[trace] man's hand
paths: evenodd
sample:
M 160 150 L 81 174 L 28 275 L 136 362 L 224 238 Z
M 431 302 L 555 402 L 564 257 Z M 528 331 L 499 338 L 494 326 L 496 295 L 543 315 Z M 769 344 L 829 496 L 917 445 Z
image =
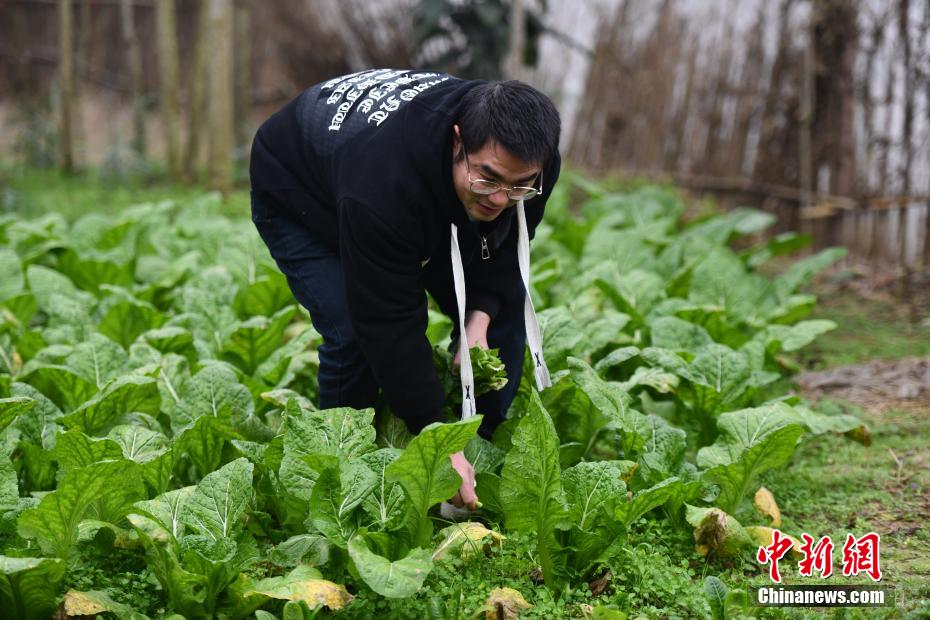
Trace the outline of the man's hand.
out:
M 453 505 L 459 508 L 465 507 L 472 511 L 478 508 L 478 498 L 475 492 L 475 473 L 472 464 L 468 461 L 463 452 L 458 452 L 450 456 L 453 468 L 458 472 L 462 479 L 462 483 L 457 493 L 452 499 Z
M 485 350 L 489 349 L 487 338 L 487 332 L 491 319 L 490 315 L 480 310 L 474 310 L 466 313 L 465 332 L 466 343 L 469 349 L 475 346 L 479 346 Z M 460 363 L 460 351 L 457 346 L 453 361 L 453 367 L 458 367 Z

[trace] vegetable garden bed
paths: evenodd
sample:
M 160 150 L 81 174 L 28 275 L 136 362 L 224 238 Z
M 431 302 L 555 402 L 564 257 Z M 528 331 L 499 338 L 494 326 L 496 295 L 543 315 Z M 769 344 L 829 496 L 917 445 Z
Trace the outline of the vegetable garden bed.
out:
M 565 175 L 534 241 L 533 291 L 554 386 L 537 394 L 526 371 L 509 419 L 490 443 L 476 436 L 478 418 L 432 426 L 413 439 L 388 411 L 315 410 L 317 347 L 320 340 L 246 218 L 230 220 L 217 214 L 217 198 L 133 206 L 113 217 L 88 213 L 72 224 L 54 215 L 31 220 L 0 216 L 0 551 L 0 607 L 24 618 L 105 614 L 120 618 L 166 617 L 297 618 L 319 615 L 471 618 L 476 614 L 611 618 L 647 608 L 635 573 L 678 602 L 665 602 L 681 616 L 718 616 L 746 606 L 745 597 L 710 579 L 707 599 L 691 564 L 727 565 L 769 543 L 776 509 L 759 490 L 761 474 L 788 465 L 798 444 L 829 432 L 868 444 L 869 430 L 855 416 L 816 412 L 791 392 L 792 354 L 835 326 L 828 320 L 805 320 L 816 299 L 799 291 L 813 275 L 843 255 L 830 249 L 796 261 L 779 277 L 767 278 L 756 272 L 768 259 L 802 249 L 805 239 L 792 234 L 762 240 L 771 216 L 743 209 L 683 223 L 683 205 L 672 192 L 654 187 L 614 194 L 585 179 Z M 453 495 L 460 484 L 447 456 L 464 448 L 476 468 L 482 508 L 469 523 L 443 522 L 436 505 Z M 452 322 L 431 313 L 429 335 L 442 368 Z M 642 543 L 659 538 L 677 538 L 676 557 L 652 556 Z M 671 587 L 647 571 L 665 565 L 685 578 Z M 569 209 L 569 189 L 586 197 Z

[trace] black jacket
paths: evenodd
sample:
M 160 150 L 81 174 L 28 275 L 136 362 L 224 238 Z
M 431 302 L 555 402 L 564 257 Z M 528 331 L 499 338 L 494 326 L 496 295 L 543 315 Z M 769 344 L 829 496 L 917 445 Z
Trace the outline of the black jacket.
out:
M 425 334 L 427 323 L 426 289 L 436 298 L 443 310 L 457 320 L 449 257 L 450 223 L 456 223 L 466 277 L 467 309 L 481 309 L 493 317 L 522 285 L 517 262 L 517 221 L 512 207 L 489 223 L 471 222 L 452 187 L 453 131 L 463 94 L 481 82 L 465 81 L 445 74 L 381 69 L 345 76 L 311 87 L 262 124 L 253 142 L 250 169 L 252 191 L 299 224 L 310 228 L 339 253 L 344 270 L 348 311 L 356 336 L 389 406 L 416 432 L 429 423 L 442 420 L 443 391 L 433 365 L 432 350 Z M 544 167 L 544 194 L 525 203 L 530 237 L 543 215 L 544 206 L 561 167 L 557 156 Z M 480 243 L 484 237 L 490 250 L 490 259 L 481 260 Z

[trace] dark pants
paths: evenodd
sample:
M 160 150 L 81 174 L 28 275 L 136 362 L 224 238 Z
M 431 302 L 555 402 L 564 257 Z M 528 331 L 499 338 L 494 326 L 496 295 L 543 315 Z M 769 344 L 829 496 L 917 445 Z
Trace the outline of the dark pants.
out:
M 263 198 L 252 197 L 252 219 L 299 303 L 308 310 L 315 329 L 322 335 L 324 341 L 319 350 L 319 369 L 320 409 L 343 406 L 358 408 L 374 407 L 377 397 L 378 385 L 357 341 L 349 319 L 346 300 L 344 275 L 337 251 L 330 248 L 307 227 L 269 207 Z M 513 299 L 504 305 L 489 327 L 487 340 L 492 348 L 498 348 L 508 376 L 508 384 L 501 390 L 477 398 L 477 411 L 485 416 L 479 433 L 487 438 L 505 417 L 520 381 L 525 344 L 525 329 L 523 317 L 523 287 L 514 291 Z M 457 326 L 457 315 L 449 256 L 440 256 L 430 261 L 423 273 L 425 286 Z

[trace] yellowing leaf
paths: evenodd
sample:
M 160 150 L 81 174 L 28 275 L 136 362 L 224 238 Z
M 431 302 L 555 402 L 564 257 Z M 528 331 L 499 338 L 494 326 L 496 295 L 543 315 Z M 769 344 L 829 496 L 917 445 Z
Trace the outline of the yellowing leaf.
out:
M 75 617 L 92 616 L 96 617 L 98 614 L 107 613 L 125 614 L 131 611 L 129 607 L 113 600 L 107 593 L 100 591 L 92 591 L 82 592 L 69 590 L 66 595 L 63 604 L 64 611 L 67 618 Z
M 771 525 L 776 528 L 781 527 L 781 517 L 779 508 L 772 492 L 763 486 L 758 489 L 754 497 L 754 504 L 763 514 L 771 517 Z
M 107 611 L 104 605 L 93 597 L 84 592 L 68 591 L 65 597 L 64 604 L 65 613 L 69 616 L 81 616 L 96 615 Z
M 759 546 L 770 546 L 773 542 L 774 528 L 762 526 L 745 527 L 745 530 L 753 542 Z M 783 536 L 792 542 L 792 547 L 790 550 L 791 557 L 798 559 L 802 558 L 801 543 L 798 539 L 782 532 Z
M 246 592 L 246 596 L 253 593 L 280 600 L 297 601 L 304 601 L 312 610 L 322 605 L 332 610 L 339 610 L 355 598 L 343 586 L 321 578 L 319 572 L 309 567 L 300 566 L 286 576 L 264 579 L 256 583 L 250 590 Z
M 485 616 L 486 620 L 511 620 L 518 617 L 522 611 L 530 609 L 533 606 L 527 602 L 519 591 L 511 588 L 494 588 L 485 603 L 486 607 Z
M 502 534 L 486 528 L 483 524 L 475 522 L 461 522 L 440 530 L 443 540 L 437 547 L 432 556 L 433 561 L 438 561 L 446 558 L 453 554 L 459 554 L 463 557 L 475 554 L 484 547 L 478 543 L 490 537 L 490 542 L 500 544 L 505 538 Z
M 695 527 L 694 536 L 697 551 L 704 556 L 713 551 L 718 557 L 726 557 L 738 554 L 742 548 L 749 546 L 752 542 L 745 530 L 735 518 L 718 508 L 699 508 L 692 506 L 687 506 L 686 520 Z

